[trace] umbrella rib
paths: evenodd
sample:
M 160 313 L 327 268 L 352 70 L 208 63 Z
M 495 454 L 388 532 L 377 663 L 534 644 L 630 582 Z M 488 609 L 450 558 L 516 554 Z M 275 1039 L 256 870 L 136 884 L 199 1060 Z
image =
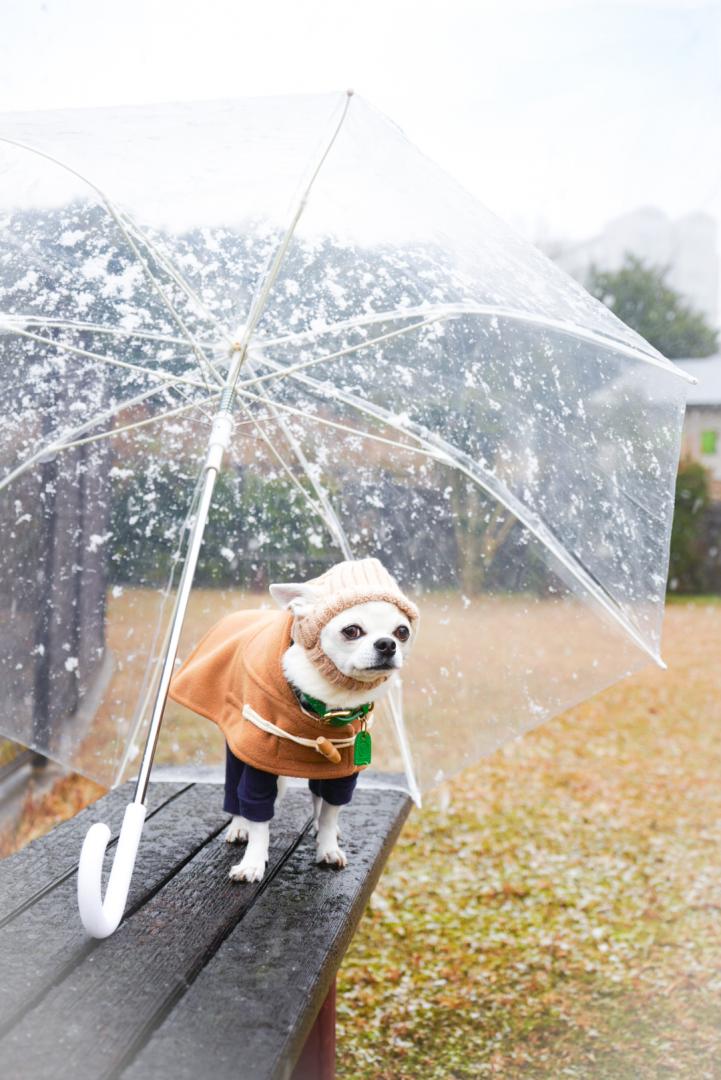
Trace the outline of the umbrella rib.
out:
M 193 288 L 185 279 L 170 259 L 157 246 L 148 236 L 127 214 L 123 213 L 123 217 L 127 226 L 148 249 L 182 291 L 196 304 L 199 309 L 222 334 L 228 344 L 233 344 L 233 339 L 220 319 L 209 310 Z M 219 373 L 209 360 L 210 365 L 218 376 Z
M 454 447 L 441 437 L 409 419 L 400 424 L 394 415 L 382 407 L 359 399 L 335 388 L 329 388 L 307 376 L 294 374 L 293 378 L 305 384 L 327 399 L 334 398 L 419 441 L 424 448 L 426 454 L 458 469 L 504 505 L 556 558 L 614 620 L 619 624 L 638 646 L 660 666 L 665 667 L 663 660 L 645 640 L 620 607 L 618 603 L 586 568 L 576 556 L 572 554 L 535 513 L 528 508 L 499 480 L 480 467 L 470 456 Z M 407 450 L 411 448 L 396 444 Z
M 147 262 L 127 228 L 120 211 L 116 209 L 110 200 L 97 186 L 97 190 L 117 224 L 131 249 L 140 263 L 149 281 L 165 305 L 199 361 L 199 368 L 206 390 L 211 391 L 203 367 L 207 367 L 217 381 L 222 383 L 222 378 L 213 364 L 208 358 L 176 309 L 160 283 L 152 272 Z
M 141 403 L 156 394 L 168 391 L 173 387 L 155 386 L 104 411 L 78 427 L 53 441 L 44 445 L 21 464 L 0 480 L 0 491 L 6 487 L 40 460 L 64 447 L 65 440 L 81 435 L 95 426 L 117 415 L 125 409 Z
M 324 521 L 345 559 L 352 559 L 351 547 L 339 520 L 325 490 L 314 475 L 309 463 L 302 448 L 293 434 L 272 397 L 261 389 L 259 395 L 269 409 L 276 420 L 285 439 L 311 484 L 326 516 Z
M 363 439 L 369 439 L 381 444 L 435 459 L 447 464 L 454 464 L 451 458 L 439 450 L 406 444 L 341 423 L 316 414 L 312 414 L 295 407 L 277 401 L 273 403 L 277 409 L 307 421 L 311 421 Z M 263 404 L 269 404 L 268 399 L 247 391 L 239 390 L 239 395 L 255 402 Z M 281 417 L 270 415 L 264 419 L 276 422 L 280 425 Z M 404 430 L 396 425 L 389 425 L 399 430 Z M 410 431 L 404 434 L 412 435 Z
M 196 341 L 148 265 L 146 260 L 128 231 L 121 214 L 107 194 L 91 180 L 76 169 L 47 152 L 15 140 L 0 136 L 0 141 L 37 155 L 67 171 L 85 183 L 97 194 L 125 238 L 151 284 L 169 311 L 200 362 L 201 370 L 204 363 L 208 366 L 216 378 L 222 381 L 214 366 L 208 359 Z
M 143 419 L 84 438 L 78 439 L 71 442 L 64 442 L 57 447 L 58 451 L 64 450 L 113 437 L 117 435 L 168 419 L 189 411 L 194 408 L 199 408 L 213 400 L 217 400 L 222 392 L 219 388 L 215 393 L 198 401 L 186 403 L 173 409 L 165 411 Z
M 419 321 L 409 326 L 397 329 L 329 354 L 296 363 L 287 367 L 280 367 L 276 370 L 241 382 L 240 386 L 244 388 L 266 382 L 283 378 L 321 363 L 333 360 L 412 332 L 442 320 L 447 316 L 438 315 L 431 318 Z
M 320 329 L 302 331 L 274 338 L 262 340 L 259 344 L 264 348 L 328 334 L 332 334 L 392 319 L 405 319 L 420 316 L 449 319 L 472 315 L 478 315 L 503 318 L 556 330 L 567 335 L 594 343 L 605 349 L 611 349 L 628 357 L 657 367 L 694 384 L 698 380 L 660 355 L 652 354 L 601 333 L 548 317 L 497 305 L 455 303 L 435 305 L 418 305 L 414 307 L 390 309 L 382 312 L 374 312 L 332 324 Z
M 319 485 L 313 475 L 303 451 L 279 412 L 278 404 L 261 391 L 261 395 L 277 420 L 285 437 L 299 461 L 320 499 L 327 516 L 319 515 L 328 527 L 332 525 L 331 534 L 335 533 L 335 538 L 345 559 L 353 561 L 353 553 L 347 536 L 324 489 Z M 420 807 L 421 796 L 398 703 L 392 696 L 385 699 L 392 720 L 405 771 L 414 801 Z M 261 434 L 282 463 L 280 456 L 261 430 Z M 308 494 L 303 487 L 299 485 L 308 499 Z M 294 480 L 294 475 L 287 470 Z
M 284 258 L 298 223 L 305 209 L 312 188 L 319 173 L 339 135 L 348 112 L 352 96 L 352 90 L 346 93 L 344 106 L 337 124 L 304 189 L 292 218 L 278 247 L 275 252 L 267 274 L 256 300 L 252 307 L 237 350 L 242 354 L 246 352 L 251 338 L 254 332 L 282 266 Z
M 168 372 L 156 370 L 140 365 L 83 349 L 55 339 L 49 338 L 15 327 L 4 325 L 0 320 L 0 332 L 5 329 L 12 333 L 53 347 L 60 351 L 70 352 L 75 355 L 94 360 L 99 360 L 106 364 L 119 367 L 146 375 L 160 380 L 169 385 L 180 383 L 204 389 L 209 389 L 206 383 L 180 375 L 174 375 Z
M 196 401 L 186 403 L 173 409 L 165 411 L 143 419 L 84 438 L 71 441 L 54 443 L 46 447 L 38 454 L 38 458 L 45 457 L 48 453 L 52 453 L 102 440 L 164 420 L 191 410 L 195 407 L 199 409 L 220 397 L 222 391 L 219 389 L 213 393 Z M 126 402 L 114 412 L 119 412 L 133 404 L 139 403 L 143 397 L 147 397 L 154 392 L 158 392 L 158 388 L 134 399 Z M 249 423 L 257 424 L 256 418 L 252 417 L 247 421 L 241 421 L 236 427 L 242 426 Z M 5 485 L 5 481 L 0 481 L 0 490 Z M 212 416 L 205 414 L 207 420 L 212 420 Z M 98 423 L 99 419 L 92 422 Z
M 263 429 L 258 419 L 252 415 L 249 406 L 243 405 L 244 410 L 248 416 L 261 437 L 277 460 L 283 470 L 286 474 L 293 485 L 302 495 L 314 512 L 322 519 L 323 517 L 320 507 L 304 487 L 288 465 Z
M 39 316 L 19 313 L 0 313 L 0 324 L 12 325 L 15 321 L 23 325 L 37 326 L 73 330 L 95 334 L 99 333 L 121 337 L 136 338 L 165 343 L 188 346 L 188 342 L 184 338 L 158 334 L 147 331 L 130 330 L 114 327 L 106 327 L 98 324 L 66 319 L 50 319 Z
M 345 356 L 395 337 L 406 334 L 451 317 L 442 315 L 417 322 L 411 325 L 365 341 L 338 351 L 285 367 L 276 361 L 267 361 L 263 351 L 253 352 L 253 356 L 267 363 L 271 362 L 275 364 L 276 370 L 243 381 L 240 385 L 245 388 L 267 382 L 274 379 L 281 380 L 318 364 Z M 623 489 L 621 494 L 658 522 L 662 524 L 663 518 Z M 569 442 L 556 432 L 552 432 L 551 435 L 576 453 L 584 453 L 588 456 L 586 451 L 571 447 Z
M 349 542 L 326 492 L 315 476 L 301 447 L 283 417 L 280 414 L 277 418 L 282 433 L 312 486 L 320 503 L 323 513 L 319 515 L 325 522 L 344 558 L 350 561 L 353 557 Z M 271 409 L 271 413 L 275 416 L 276 411 L 275 403 L 265 395 L 261 395 Z

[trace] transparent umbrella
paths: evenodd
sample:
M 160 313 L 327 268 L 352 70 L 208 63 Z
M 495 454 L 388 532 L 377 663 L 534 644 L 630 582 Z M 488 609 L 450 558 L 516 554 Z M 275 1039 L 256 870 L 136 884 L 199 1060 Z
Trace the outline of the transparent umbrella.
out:
M 153 775 L 199 777 L 222 760 L 223 740 L 203 721 L 165 699 L 174 663 L 227 610 L 266 604 L 268 581 L 310 578 L 341 558 L 378 556 L 422 609 L 422 630 L 402 687 L 385 705 L 374 742 L 382 752 L 377 782 L 402 783 L 415 797 L 508 740 L 651 661 L 661 663 L 659 651 L 674 485 L 686 391 L 684 375 L 543 256 L 496 219 L 408 142 L 399 129 L 356 96 L 342 95 L 7 115 L 0 118 L 0 343 L 0 521 L 1 668 L 6 704 L 0 722 L 4 734 L 110 786 L 138 775 L 104 904 L 99 883 L 108 830 L 99 824 L 88 834 L 79 875 L 83 920 L 96 935 L 112 932 L 122 915 L 153 762 L 172 767 Z

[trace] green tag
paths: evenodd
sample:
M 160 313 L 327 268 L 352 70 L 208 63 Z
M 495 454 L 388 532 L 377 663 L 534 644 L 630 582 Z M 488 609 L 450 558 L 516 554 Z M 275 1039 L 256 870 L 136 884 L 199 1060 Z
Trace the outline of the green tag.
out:
M 372 741 L 370 732 L 366 730 L 361 730 L 356 736 L 354 746 L 354 765 L 359 766 L 371 764 Z

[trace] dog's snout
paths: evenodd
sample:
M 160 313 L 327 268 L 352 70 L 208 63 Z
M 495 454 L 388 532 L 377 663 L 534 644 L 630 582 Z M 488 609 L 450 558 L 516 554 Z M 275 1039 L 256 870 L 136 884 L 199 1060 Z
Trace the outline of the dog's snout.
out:
M 390 637 L 383 637 L 376 640 L 374 644 L 376 649 L 381 655 L 389 657 L 395 653 L 396 649 L 396 641 Z

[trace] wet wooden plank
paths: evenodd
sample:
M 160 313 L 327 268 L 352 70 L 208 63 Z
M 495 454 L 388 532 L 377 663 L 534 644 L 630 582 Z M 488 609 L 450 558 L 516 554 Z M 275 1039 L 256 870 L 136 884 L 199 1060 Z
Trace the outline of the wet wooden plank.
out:
M 114 845 L 127 803 L 132 800 L 133 784 L 125 784 L 86 808 L 71 819 L 56 826 L 48 836 L 36 839 L 20 851 L 0 861 L 0 927 L 47 891 L 55 887 L 64 877 L 75 872 L 85 833 L 95 821 L 105 821 L 111 829 Z M 190 785 L 181 783 L 163 784 L 150 784 L 148 797 L 149 817 L 166 802 Z
M 6 924 L 0 932 L 0 1033 L 4 1032 L 40 1000 L 52 985 L 63 978 L 98 948 L 99 943 L 88 937 L 80 921 L 76 898 L 77 876 L 74 867 L 73 872 Z M 222 812 L 222 792 L 215 786 L 188 786 L 172 799 L 167 798 L 145 825 L 128 901 L 128 911 L 138 908 L 212 838 L 222 830 L 230 817 Z M 132 793 L 129 789 L 124 792 L 123 809 Z M 52 833 L 45 842 L 52 845 L 55 837 Z M 109 855 L 106 859 L 106 875 L 111 864 Z M 74 846 L 75 865 L 80 847 Z
M 205 826 L 212 838 L 180 866 L 157 892 L 124 922 L 112 938 L 93 944 L 49 989 L 43 999 L 0 1039 L 0 1055 L 4 1080 L 39 1080 L 61 1075 L 78 1080 L 96 1080 L 117 1075 L 173 1009 L 204 964 L 260 894 L 274 895 L 273 874 L 292 853 L 309 822 L 310 805 L 307 793 L 292 792 L 282 806 L 272 828 L 269 872 L 262 884 L 239 884 L 228 880 L 228 870 L 240 853 Z M 169 833 L 165 826 L 165 841 L 158 837 L 158 853 L 152 867 L 178 847 L 178 832 Z M 179 820 L 180 797 L 158 816 L 158 822 Z M 228 989 L 235 1000 L 236 1020 L 244 1005 L 237 978 Z M 206 1016 L 205 1041 L 216 1037 L 216 1018 Z M 75 916 L 69 899 L 61 909 L 66 920 Z M 37 939 L 26 946 L 35 961 L 40 943 Z M 148 871 L 139 867 L 138 879 L 142 887 Z M 215 807 L 221 792 L 214 788 Z M 213 1075 L 202 1068 L 198 1076 Z
M 332 983 L 338 966 L 410 808 L 410 798 L 402 792 L 359 789 L 342 815 L 343 843 L 350 865 L 343 872 L 316 866 L 314 840 L 308 834 L 199 974 L 194 982 L 122 1075 L 122 1080 L 194 1080 L 201 1076 L 221 1080 L 287 1080 Z

